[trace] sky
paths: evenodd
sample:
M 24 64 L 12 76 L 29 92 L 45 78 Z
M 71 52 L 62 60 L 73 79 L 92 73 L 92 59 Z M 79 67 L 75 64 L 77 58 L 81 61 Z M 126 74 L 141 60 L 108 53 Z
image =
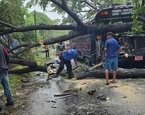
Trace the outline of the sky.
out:
M 41 9 L 41 7 L 37 5 L 37 6 L 30 7 L 32 8 L 28 10 L 31 12 L 34 11 L 34 10 L 38 12 L 41 12 L 47 15 L 50 19 L 54 20 L 55 19 L 62 19 L 62 16 L 54 12 L 51 12 L 52 8 L 49 4 L 47 8 L 46 7 L 47 11 L 43 11 L 43 9 Z M 25 4 L 29 1 L 31 0 L 25 0 Z

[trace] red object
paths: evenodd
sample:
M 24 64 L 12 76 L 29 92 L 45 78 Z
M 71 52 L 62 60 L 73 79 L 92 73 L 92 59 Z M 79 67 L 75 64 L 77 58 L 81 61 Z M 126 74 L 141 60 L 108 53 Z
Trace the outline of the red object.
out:
M 3 48 L 3 50 L 8 56 L 9 54 L 5 48 Z
M 3 48 L 3 50 L 7 64 L 9 64 L 9 54 L 5 48 Z
M 100 15 L 108 15 L 109 14 L 108 11 L 102 11 L 101 10 Z
M 135 61 L 139 61 L 143 60 L 143 56 L 135 56 Z

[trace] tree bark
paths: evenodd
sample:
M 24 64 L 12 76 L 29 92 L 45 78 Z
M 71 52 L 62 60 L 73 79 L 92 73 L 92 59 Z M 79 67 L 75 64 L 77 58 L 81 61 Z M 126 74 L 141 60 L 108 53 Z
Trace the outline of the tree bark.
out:
M 119 68 L 117 72 L 117 77 L 118 79 L 125 78 L 140 78 L 138 77 L 142 78 L 145 78 L 145 69 L 135 69 L 137 68 L 129 69 L 125 69 Z M 92 78 L 90 77 L 95 78 L 105 78 L 104 70 L 102 69 L 97 69 L 92 71 L 86 72 L 82 72 L 78 73 L 75 75 L 77 80 L 78 79 Z M 112 78 L 112 73 L 109 74 L 110 78 Z
M 23 69 L 11 70 L 10 69 L 9 73 L 16 74 L 22 74 L 32 72 L 39 71 L 43 72 L 47 72 L 47 66 L 37 66 L 35 67 L 28 67 Z
M 23 59 L 10 58 L 10 63 L 15 64 L 17 64 L 25 66 L 37 67 L 37 63 L 34 61 L 30 61 Z
M 76 26 L 70 25 L 44 25 L 46 24 L 43 25 L 39 24 L 41 25 L 36 25 L 24 27 L 16 27 L 12 29 L 4 29 L 0 30 L 0 35 L 2 35 L 15 32 L 23 32 L 35 30 L 75 30 L 76 28 Z

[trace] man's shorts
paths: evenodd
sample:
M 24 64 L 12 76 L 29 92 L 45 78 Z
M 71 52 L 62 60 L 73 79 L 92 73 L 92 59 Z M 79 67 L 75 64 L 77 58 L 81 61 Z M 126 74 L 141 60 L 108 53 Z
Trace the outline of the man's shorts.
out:
M 118 57 L 114 57 L 116 58 L 106 59 L 105 64 L 105 69 L 108 69 L 109 71 L 114 70 L 115 72 L 118 68 Z

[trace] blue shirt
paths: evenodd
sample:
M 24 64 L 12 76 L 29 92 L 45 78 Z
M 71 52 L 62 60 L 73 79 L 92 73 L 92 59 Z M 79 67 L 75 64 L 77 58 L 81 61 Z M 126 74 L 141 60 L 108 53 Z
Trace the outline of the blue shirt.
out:
M 14 39 L 11 45 L 12 49 L 16 48 L 19 44 L 18 40 L 16 39 Z
M 70 61 L 71 59 L 75 59 L 77 55 L 77 50 L 73 49 L 68 49 L 70 50 L 65 50 L 67 51 L 62 54 L 62 55 L 64 59 Z
M 105 48 L 107 48 L 106 57 L 106 59 L 110 59 L 116 57 L 118 57 L 118 50 L 120 47 L 117 41 L 113 38 L 110 38 L 106 40 L 105 44 Z

